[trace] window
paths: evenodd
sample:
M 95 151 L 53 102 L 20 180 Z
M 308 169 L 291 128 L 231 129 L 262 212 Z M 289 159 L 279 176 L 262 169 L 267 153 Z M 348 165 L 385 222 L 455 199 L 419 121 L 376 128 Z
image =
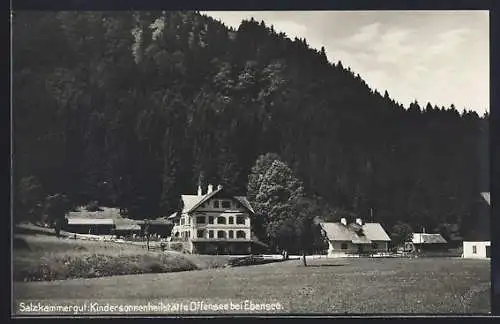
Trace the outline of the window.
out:
M 230 216 L 228 220 L 228 224 L 234 224 L 234 217 L 232 216 Z
M 344 250 L 348 249 L 347 248 L 347 243 L 342 243 L 341 245 L 341 249 Z
M 229 238 L 232 238 L 230 239 L 234 238 L 234 234 L 233 230 L 229 230 L 229 234 L 228 232 L 229 236 Z
M 217 218 L 217 224 L 226 224 L 226 220 L 225 217 L 221 216 L 220 216 L 218 217 Z
M 246 233 L 244 231 L 240 230 L 236 232 L 236 237 L 239 238 L 246 238 Z
M 209 224 L 214 224 L 214 217 L 213 216 L 209 216 Z
M 222 201 L 222 208 L 231 208 L 231 204 L 230 201 Z
M 371 246 L 373 250 L 377 250 L 378 248 L 378 247 L 377 243 L 372 243 L 372 246 Z
M 183 218 L 181 218 L 180 223 L 180 225 L 184 225 L 185 223 L 185 219 Z
M 243 216 L 237 216 L 237 221 L 236 219 L 237 224 L 245 224 L 245 217 Z
M 219 208 L 219 201 L 218 200 L 214 200 L 213 204 L 214 208 Z
M 223 231 L 218 231 L 217 234 L 217 238 L 222 239 L 220 238 L 225 238 L 225 232 Z
M 209 238 L 213 238 L 214 236 L 214 231 L 213 230 L 209 230 Z
M 196 221 L 197 224 L 205 224 L 206 218 L 205 216 L 197 216 Z
M 477 254 L 477 246 L 473 245 L 472 248 L 472 252 L 473 254 Z
M 199 238 L 203 238 L 205 233 L 205 231 L 203 230 L 198 230 L 197 233 L 197 237 Z
M 192 236 L 190 234 L 192 233 L 189 231 L 187 231 L 187 238 L 190 238 Z

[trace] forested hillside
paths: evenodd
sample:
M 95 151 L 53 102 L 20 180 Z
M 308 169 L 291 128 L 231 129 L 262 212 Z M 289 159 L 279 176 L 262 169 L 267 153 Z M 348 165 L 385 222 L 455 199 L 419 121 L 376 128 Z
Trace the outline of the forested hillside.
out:
M 329 63 L 324 49 L 311 49 L 303 38 L 291 40 L 263 22 L 243 21 L 237 30 L 231 30 L 219 22 L 195 12 L 124 12 L 18 12 L 13 15 L 13 87 L 14 181 L 17 191 L 15 207 L 17 221 L 27 217 L 28 203 L 48 194 L 64 193 L 74 205 L 94 200 L 127 209 L 132 218 L 165 216 L 177 209 L 180 193 L 195 193 L 198 182 L 220 184 L 239 194 L 245 194 L 250 170 L 259 155 L 268 152 L 277 153 L 296 172 L 309 196 L 319 197 L 331 209 L 352 214 L 368 219 L 372 208 L 374 220 L 390 226 L 401 220 L 418 230 L 425 225 L 429 230 L 445 223 L 458 224 L 463 235 L 473 226 L 481 192 L 489 189 L 488 116 L 479 116 L 474 112 L 459 112 L 453 107 L 437 107 L 422 98 L 405 108 L 386 93 L 381 94 L 371 89 L 360 76 L 339 61 Z

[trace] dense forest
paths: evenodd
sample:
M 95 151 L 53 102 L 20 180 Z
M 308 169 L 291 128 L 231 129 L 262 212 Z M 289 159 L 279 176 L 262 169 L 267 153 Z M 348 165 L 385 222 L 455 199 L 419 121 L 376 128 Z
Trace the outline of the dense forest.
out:
M 371 89 L 362 78 L 339 60 L 330 63 L 324 49 L 311 49 L 305 39 L 291 39 L 262 22 L 252 20 L 242 21 L 237 31 L 196 12 L 124 12 L 16 12 L 13 18 L 13 105 L 15 221 L 23 221 L 35 214 L 32 205 L 47 195 L 65 194 L 73 206 L 96 200 L 102 205 L 122 207 L 133 218 L 152 218 L 169 214 L 179 207 L 179 194 L 195 194 L 197 183 L 220 185 L 235 193 L 245 195 L 250 171 L 259 156 L 268 152 L 276 153 L 289 165 L 303 184 L 305 192 L 321 204 L 327 220 L 350 214 L 391 227 L 400 221 L 420 230 L 424 227 L 430 231 L 446 224 L 454 224 L 462 236 L 474 229 L 481 192 L 489 188 L 488 115 L 480 116 L 471 111 L 458 111 L 454 106 L 442 107 L 416 101 L 406 107 L 392 99 L 387 91 L 382 94 Z

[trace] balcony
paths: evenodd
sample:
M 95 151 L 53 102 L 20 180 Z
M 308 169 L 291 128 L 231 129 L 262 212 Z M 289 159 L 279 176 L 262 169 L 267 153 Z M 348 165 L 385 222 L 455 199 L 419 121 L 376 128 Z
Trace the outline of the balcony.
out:
M 252 240 L 249 238 L 215 238 L 217 237 L 212 238 L 208 238 L 204 237 L 205 238 L 193 238 L 192 241 L 195 242 L 248 242 Z

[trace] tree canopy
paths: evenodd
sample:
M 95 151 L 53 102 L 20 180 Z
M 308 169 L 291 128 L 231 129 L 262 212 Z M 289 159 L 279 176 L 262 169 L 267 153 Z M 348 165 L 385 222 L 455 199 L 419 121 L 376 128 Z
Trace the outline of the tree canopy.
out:
M 265 24 L 245 19 L 235 31 L 217 21 L 195 12 L 97 12 L 45 12 L 15 12 L 13 18 L 13 82 L 14 186 L 21 189 L 27 179 L 36 179 L 39 185 L 27 186 L 15 201 L 16 221 L 26 216 L 26 203 L 57 193 L 65 194 L 73 206 L 95 200 L 101 205 L 117 206 L 128 211 L 130 218 L 151 218 L 167 215 L 177 209 L 180 193 L 194 193 L 202 173 L 204 183 L 222 184 L 237 194 L 245 194 L 248 186 L 251 199 L 260 185 L 268 186 L 272 193 L 268 200 L 287 198 L 299 188 L 310 197 L 320 197 L 326 206 L 365 218 L 372 209 L 373 218 L 389 229 L 399 220 L 415 227 L 437 228 L 440 224 L 458 224 L 460 234 L 465 234 L 474 222 L 479 195 L 489 187 L 488 115 L 480 116 L 468 110 L 459 113 L 455 107 L 438 108 L 430 104 L 423 107 L 416 101 L 407 108 L 389 97 L 390 88 L 381 95 L 351 70 L 346 61 L 329 62 L 324 49 L 311 49 L 304 39 L 290 39 Z M 269 157 L 269 161 L 281 160 L 300 180 L 302 185 L 277 187 L 248 178 L 257 157 L 266 152 L 274 152 L 281 158 Z M 283 168 L 276 166 L 270 176 L 279 183 Z

